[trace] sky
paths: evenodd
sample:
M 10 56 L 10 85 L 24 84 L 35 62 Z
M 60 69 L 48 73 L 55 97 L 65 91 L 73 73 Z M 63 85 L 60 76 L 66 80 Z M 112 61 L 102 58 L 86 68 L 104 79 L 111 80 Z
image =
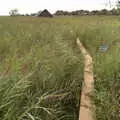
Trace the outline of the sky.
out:
M 8 15 L 10 10 L 13 9 L 17 8 L 20 11 L 18 12 L 22 14 L 29 13 L 35 13 L 39 11 L 44 9 L 48 9 L 51 13 L 53 13 L 57 10 L 65 10 L 70 11 L 83 9 L 88 10 L 97 10 L 111 7 L 105 5 L 109 3 L 109 0 L 1 0 L 0 3 L 0 15 Z M 113 3 L 117 0 L 111 0 L 112 4 Z

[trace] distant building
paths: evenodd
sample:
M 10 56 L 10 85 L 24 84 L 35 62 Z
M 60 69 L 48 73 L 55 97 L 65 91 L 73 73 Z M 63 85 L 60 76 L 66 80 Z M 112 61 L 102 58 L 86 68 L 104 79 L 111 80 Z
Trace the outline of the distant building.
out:
M 46 8 L 45 10 L 38 12 L 37 16 L 40 17 L 53 17 L 53 16 Z

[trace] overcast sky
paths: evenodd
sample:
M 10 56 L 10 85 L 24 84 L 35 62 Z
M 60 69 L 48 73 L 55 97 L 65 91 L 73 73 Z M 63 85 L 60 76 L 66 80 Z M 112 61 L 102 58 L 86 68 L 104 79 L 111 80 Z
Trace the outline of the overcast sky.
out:
M 36 12 L 40 10 L 47 9 L 51 12 L 53 13 L 54 12 L 57 10 L 68 10 L 68 11 L 84 9 L 89 10 L 102 9 L 107 7 L 106 4 L 107 3 L 109 3 L 109 0 L 1 0 L 0 3 L 0 15 L 8 15 L 8 14 L 11 9 L 18 8 L 20 13 L 32 13 Z M 111 0 L 113 2 L 117 0 Z

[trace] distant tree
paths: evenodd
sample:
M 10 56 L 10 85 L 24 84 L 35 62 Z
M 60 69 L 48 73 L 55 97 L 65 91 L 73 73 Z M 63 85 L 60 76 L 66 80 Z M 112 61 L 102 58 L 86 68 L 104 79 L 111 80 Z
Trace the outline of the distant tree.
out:
M 116 12 L 117 15 L 120 15 L 120 0 L 118 0 L 116 6 L 117 7 Z
M 116 6 L 118 8 L 120 8 L 120 0 L 118 0 Z
M 30 16 L 27 12 L 25 15 L 26 16 Z
M 112 0 L 109 0 L 109 4 L 107 4 L 111 6 L 109 7 L 113 9 L 109 11 L 110 14 L 115 15 L 120 15 L 120 0 L 116 0 L 116 1 L 115 5 L 113 2 L 112 4 Z
M 31 13 L 30 16 L 36 16 L 38 14 L 36 13 Z
M 103 9 L 99 11 L 99 15 L 109 15 L 109 11 L 107 9 Z
M 90 14 L 95 15 L 99 15 L 99 11 L 98 10 L 94 10 L 90 12 L 92 13 Z
M 64 15 L 64 11 L 60 10 L 56 11 L 55 15 L 57 16 L 62 15 Z
M 9 13 L 10 16 L 18 16 L 19 15 L 18 10 L 19 9 L 12 9 Z

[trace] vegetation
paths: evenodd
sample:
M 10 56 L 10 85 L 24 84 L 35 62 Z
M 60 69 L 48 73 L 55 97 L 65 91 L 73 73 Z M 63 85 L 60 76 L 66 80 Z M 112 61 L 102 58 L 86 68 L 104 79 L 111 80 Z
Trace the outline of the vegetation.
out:
M 14 9 L 10 11 L 9 14 L 11 16 L 18 16 L 19 15 L 18 10 L 19 9 Z
M 80 17 L 56 17 L 51 19 L 47 18 L 23 17 L 0 17 L 0 85 L 0 119 L 3 120 L 69 120 L 77 120 L 78 118 L 80 96 L 81 86 L 83 79 L 83 58 L 80 52 L 75 43 L 77 36 L 78 36 L 88 50 L 89 50 L 93 57 L 94 63 L 95 83 L 95 87 L 93 99 L 96 106 L 96 114 L 97 120 L 120 120 L 120 96 L 120 54 L 119 55 L 120 47 L 120 37 L 119 33 L 120 25 L 120 21 L 119 17 L 105 16 L 82 16 Z M 102 45 L 107 45 L 108 47 L 107 51 L 100 51 L 99 48 Z
M 68 15 L 67 16 L 71 15 L 74 16 L 79 16 L 92 15 L 118 15 L 116 16 L 120 15 L 120 11 L 119 8 L 114 8 L 111 10 L 104 9 L 100 10 L 92 10 L 94 11 L 83 10 L 71 11 L 73 12 L 64 11 L 60 10 L 56 11 L 55 15 L 58 16 L 64 15 L 64 16 Z
M 116 16 L 120 15 L 120 8 L 118 6 L 120 5 L 117 5 L 117 8 L 114 8 L 111 10 L 104 9 L 100 10 L 96 10 L 90 11 L 86 10 L 82 10 L 70 11 L 72 12 L 68 11 L 59 10 L 54 13 L 54 16 L 85 16 L 88 15 L 86 16 L 90 15 L 89 16 L 93 15 L 91 16 L 96 15 L 103 15 L 112 16 L 112 15 Z M 40 11 L 36 12 L 38 13 L 24 14 L 26 15 L 22 14 L 18 14 L 15 16 L 36 16 L 40 14 L 42 12 Z

